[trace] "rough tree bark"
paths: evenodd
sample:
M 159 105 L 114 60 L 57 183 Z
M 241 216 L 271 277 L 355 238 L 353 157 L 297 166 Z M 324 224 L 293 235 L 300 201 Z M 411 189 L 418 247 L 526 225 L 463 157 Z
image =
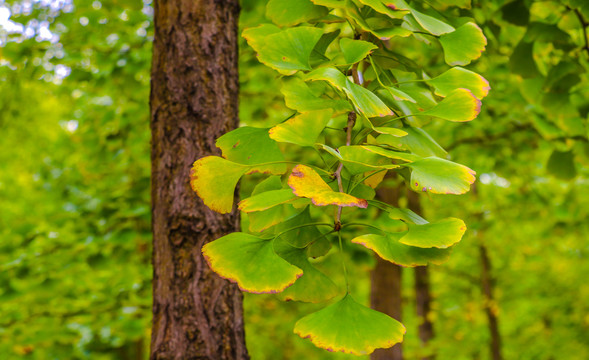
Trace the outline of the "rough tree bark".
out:
M 376 265 L 371 274 L 371 307 L 390 316 L 399 321 L 402 321 L 402 267 L 389 262 L 376 255 Z M 371 360 L 403 360 L 402 345 L 403 344 L 399 343 L 388 349 L 377 349 L 371 355 Z M 380 200 L 397 207 L 399 206 L 400 189 L 404 184 L 393 187 L 384 187 L 377 190 L 377 198 Z
M 152 192 L 154 249 L 153 258 L 154 273 L 153 286 L 153 323 L 151 345 L 151 359 L 247 359 L 242 314 L 242 297 L 237 287 L 212 273 L 201 254 L 201 247 L 206 243 L 232 231 L 238 230 L 239 220 L 237 214 L 219 215 L 207 209 L 190 188 L 189 174 L 192 163 L 203 155 L 216 154 L 215 139 L 238 125 L 238 109 L 237 32 L 239 9 L 239 0 L 156 0 L 155 5 L 155 35 L 153 51 L 151 93 L 152 169 Z
M 416 308 L 419 324 L 419 336 L 422 344 L 425 348 L 434 336 L 434 331 L 433 324 L 428 316 L 431 310 L 431 305 L 432 297 L 430 291 L 430 281 L 429 270 L 427 266 L 419 266 L 415 268 L 415 282 L 416 304 Z M 423 216 L 419 195 L 413 191 L 407 190 L 408 208 L 421 216 Z M 435 355 L 422 357 L 422 360 L 433 360 Z

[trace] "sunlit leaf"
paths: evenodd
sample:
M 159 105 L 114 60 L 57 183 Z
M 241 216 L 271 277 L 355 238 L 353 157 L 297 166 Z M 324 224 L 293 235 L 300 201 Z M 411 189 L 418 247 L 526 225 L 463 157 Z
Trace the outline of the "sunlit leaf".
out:
M 329 10 L 324 7 L 315 5 L 309 0 L 291 0 L 287 1 L 281 0 L 269 0 L 266 9 L 266 16 L 276 24 L 280 26 L 289 26 L 296 25 L 303 22 L 321 17 L 327 14 Z
M 358 62 L 362 60 L 367 56 L 374 50 L 378 48 L 377 46 L 370 42 L 365 41 L 361 40 L 354 40 L 347 38 L 342 38 L 340 41 L 340 48 L 344 57 L 346 64 L 353 64 Z
M 456 89 L 440 102 L 433 107 L 420 113 L 422 115 L 434 116 L 448 121 L 461 122 L 470 121 L 476 118 L 480 112 L 481 108 L 481 102 L 469 89 Z
M 444 54 L 446 63 L 452 66 L 459 65 L 468 65 L 471 61 L 479 58 L 487 45 L 487 40 L 479 26 L 470 22 L 461 26 L 454 31 L 443 35 L 439 39 L 439 40 L 444 50 Z
M 332 351 L 348 353 L 356 355 L 363 355 L 372 353 L 377 348 L 388 348 L 397 343 L 401 342 L 406 331 L 403 325 L 389 316 L 359 304 L 348 294 L 341 300 L 301 319 L 295 325 L 294 332 L 302 338 L 309 338 L 315 346 Z
M 315 81 L 320 80 L 326 81 L 339 90 L 344 92 L 350 99 L 357 109 L 367 117 L 381 117 L 394 114 L 373 92 L 359 85 L 355 84 L 351 81 L 342 73 L 338 70 L 333 68 L 320 68 L 308 74 L 306 79 Z
M 374 153 L 388 158 L 410 162 L 416 161 L 422 159 L 422 157 L 412 154 L 384 149 L 380 147 L 374 146 L 361 146 L 365 149 Z
M 450 256 L 450 249 L 424 248 L 407 245 L 399 241 L 408 233 L 402 232 L 400 233 L 390 233 L 385 236 L 381 235 L 369 234 L 360 236 L 353 239 L 352 242 L 366 247 L 372 250 L 383 259 L 398 265 L 411 267 L 420 266 L 424 266 L 430 264 L 440 264 L 446 261 Z
M 289 108 L 303 112 L 326 109 L 332 109 L 334 112 L 351 111 L 352 107 L 348 101 L 343 99 L 336 99 L 324 98 L 319 94 L 315 93 L 306 83 L 298 78 L 293 78 L 287 81 L 283 81 L 283 85 L 281 91 L 285 98 L 285 103 Z
M 466 230 L 466 225 L 462 220 L 455 218 L 447 218 L 435 222 L 419 225 L 409 225 L 409 231 L 400 238 L 400 242 L 407 245 L 423 248 L 439 248 L 444 249 L 453 245 L 460 241 Z
M 277 239 L 274 243 L 274 249 L 277 254 L 291 264 L 299 268 L 303 271 L 303 275 L 291 286 L 278 295 L 278 298 L 284 301 L 291 301 L 289 300 L 317 303 L 326 301 L 338 295 L 339 291 L 335 283 L 320 271 L 318 270 L 309 262 L 306 248 L 297 248 L 290 245 L 285 240 Z
M 434 157 L 429 157 L 403 165 L 412 168 L 411 181 L 411 188 L 416 191 L 421 192 L 429 192 L 439 194 L 462 194 L 470 190 L 470 186 L 475 180 L 475 172 L 466 166 L 452 162 L 447 160 Z
M 469 70 L 459 67 L 454 67 L 440 75 L 426 82 L 434 87 L 436 95 L 445 97 L 452 93 L 456 88 L 464 88 L 469 90 L 479 99 L 485 98 L 490 90 L 489 82 L 485 78 L 478 74 Z
M 395 19 L 400 19 L 409 13 L 407 5 L 403 3 L 403 5 L 399 4 L 398 5 L 399 1 L 375 0 L 359 0 L 359 2 L 370 7 L 379 13 L 387 15 Z
M 265 210 L 248 213 L 249 223 L 249 231 L 256 232 L 262 231 L 280 223 L 287 219 L 296 215 L 301 210 L 297 210 L 292 206 L 293 202 L 289 202 L 291 203 L 278 205 Z M 271 191 L 283 190 L 283 186 L 280 177 L 276 176 L 271 176 L 257 184 L 252 193 L 252 197 Z
M 258 54 L 258 58 L 261 62 L 274 69 L 283 71 L 288 74 L 292 74 L 298 70 L 311 70 L 309 59 L 315 45 L 321 37 L 323 33 L 321 29 L 313 27 L 302 27 L 289 28 L 278 32 L 272 32 L 275 30 L 269 27 L 249 29 L 242 34 Z
M 407 223 L 410 223 L 420 225 L 428 224 L 429 222 L 411 210 L 403 208 L 396 208 L 389 210 L 389 218 L 397 220 L 401 220 Z
M 241 201 L 238 205 L 238 209 L 245 212 L 254 212 L 266 210 L 273 207 L 290 201 L 296 198 L 296 195 L 293 194 L 291 189 L 283 189 L 279 190 L 275 190 L 269 191 L 253 196 Z
M 263 24 L 256 27 L 245 29 L 242 33 L 242 37 L 244 37 L 250 46 L 258 53 L 265 43 L 265 38 L 272 34 L 280 33 L 281 29 L 275 25 L 269 24 Z
M 397 88 L 389 86 L 383 86 L 391 95 L 395 99 L 401 101 L 408 101 L 416 104 L 416 100 L 411 97 L 410 95 L 403 91 Z
M 379 155 L 367 150 L 360 146 L 342 146 L 338 149 L 345 168 L 349 171 L 351 175 L 355 175 L 370 171 L 381 169 L 393 169 L 399 167 L 391 164 L 390 160 L 386 159 Z
M 266 128 L 241 127 L 223 135 L 217 139 L 216 144 L 222 151 L 223 158 L 239 164 L 252 165 L 284 161 L 284 157 L 276 142 L 270 138 Z M 286 172 L 286 164 L 275 164 L 261 165 L 250 167 L 247 173 L 256 172 L 276 174 L 282 174 Z
M 324 110 L 317 110 L 301 114 L 282 123 L 270 129 L 269 133 L 271 138 L 279 142 L 286 142 L 296 144 L 302 146 L 314 146 L 317 138 L 324 129 L 331 117 L 332 113 L 332 109 L 326 109 Z
M 231 212 L 233 205 L 234 191 L 238 181 L 250 168 L 247 166 L 241 165 L 216 156 L 209 156 L 197 160 L 193 165 L 190 176 L 190 183 L 192 188 L 209 208 L 222 214 Z
M 293 170 L 288 180 L 288 184 L 296 195 L 302 197 L 310 198 L 315 205 L 320 206 L 334 205 L 341 206 L 347 206 L 367 208 L 367 200 L 357 198 L 348 194 L 333 191 L 329 185 L 310 167 L 303 165 L 297 165 Z
M 417 22 L 429 33 L 437 36 L 453 32 L 455 30 L 453 27 L 446 23 L 431 16 L 422 13 L 414 9 L 410 9 L 411 13 Z
M 403 128 L 407 135 L 397 139 L 395 139 L 395 145 L 398 144 L 400 149 L 408 150 L 412 153 L 424 157 L 435 156 L 444 158 L 448 154 L 426 131 L 420 128 L 408 127 Z
M 202 250 L 204 256 L 210 266 L 218 275 L 238 284 L 241 290 L 253 293 L 275 293 L 280 292 L 295 282 L 304 273 L 301 269 L 290 264 L 275 253 L 273 249 L 272 240 L 262 239 L 255 236 L 243 233 L 236 232 L 227 235 L 205 245 Z

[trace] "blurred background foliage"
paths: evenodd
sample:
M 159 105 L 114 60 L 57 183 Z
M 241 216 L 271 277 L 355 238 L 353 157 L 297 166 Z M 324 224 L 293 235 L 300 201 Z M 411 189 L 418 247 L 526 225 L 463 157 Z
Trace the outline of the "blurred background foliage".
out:
M 0 1 L 0 358 L 6 359 L 147 359 L 151 310 L 151 250 L 149 176 L 149 81 L 153 10 L 150 0 L 50 0 Z M 408 330 L 404 346 L 406 360 L 434 352 L 438 359 L 489 359 L 490 336 L 486 308 L 498 317 L 504 359 L 589 359 L 589 198 L 589 48 L 587 42 L 589 2 L 582 0 L 529 1 L 479 0 L 435 0 L 427 2 L 443 16 L 474 18 L 488 38 L 487 52 L 470 68 L 488 78 L 492 88 L 478 119 L 463 125 L 433 120 L 426 128 L 451 155 L 453 160 L 477 170 L 476 190 L 459 197 L 429 195 L 421 197 L 425 215 L 433 219 L 454 216 L 464 219 L 470 229 L 447 263 L 431 268 L 433 301 L 430 315 L 437 336 L 426 350 L 419 345 L 412 271 L 404 271 L 403 322 Z M 326 352 L 291 334 L 294 322 L 317 305 L 279 302 L 273 295 L 245 295 L 247 343 L 252 359 L 338 359 L 355 357 Z M 242 39 L 240 53 L 241 101 L 240 116 L 243 124 L 267 127 L 281 122 L 293 113 L 284 105 L 275 72 L 260 64 Z M 427 66 L 432 77 L 446 70 L 438 46 L 405 38 L 394 44 L 410 58 Z M 370 253 L 360 246 L 349 245 L 354 283 L 367 304 L 370 290 L 368 271 L 375 265 Z M 242 0 L 241 28 L 267 23 L 264 0 Z M 490 302 L 482 290 L 482 248 L 489 262 L 495 298 Z M 327 256 L 318 266 L 338 280 L 337 259 Z M 251 193 L 253 181 L 241 184 L 244 197 Z

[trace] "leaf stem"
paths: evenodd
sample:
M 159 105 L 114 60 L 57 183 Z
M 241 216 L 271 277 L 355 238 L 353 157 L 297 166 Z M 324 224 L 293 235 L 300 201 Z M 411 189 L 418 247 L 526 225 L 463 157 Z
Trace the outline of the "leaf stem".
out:
M 387 232 L 375 226 L 369 224 L 359 223 L 347 223 L 343 225 L 342 226 L 342 227 L 355 226 L 360 226 L 369 227 L 377 230 L 381 232 L 385 233 Z
M 352 132 L 354 125 L 356 121 L 356 113 L 352 111 L 348 114 L 348 118 L 346 130 L 346 146 L 349 146 L 351 144 L 352 136 Z M 341 174 L 343 167 L 343 163 L 341 160 L 337 169 L 334 174 L 337 180 L 339 192 L 343 193 L 344 191 L 343 187 Z M 341 226 L 341 217 L 343 206 L 338 206 L 334 222 L 335 226 L 334 230 L 338 231 Z

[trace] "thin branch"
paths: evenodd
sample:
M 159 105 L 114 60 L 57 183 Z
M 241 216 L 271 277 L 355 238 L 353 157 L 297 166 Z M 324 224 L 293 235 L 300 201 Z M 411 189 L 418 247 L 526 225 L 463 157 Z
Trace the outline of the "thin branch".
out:
M 587 28 L 589 24 L 584 18 L 578 9 L 575 9 L 574 12 L 578 18 L 582 26 L 582 32 L 584 37 L 585 45 L 583 48 L 588 54 L 589 56 L 589 37 L 587 32 Z

